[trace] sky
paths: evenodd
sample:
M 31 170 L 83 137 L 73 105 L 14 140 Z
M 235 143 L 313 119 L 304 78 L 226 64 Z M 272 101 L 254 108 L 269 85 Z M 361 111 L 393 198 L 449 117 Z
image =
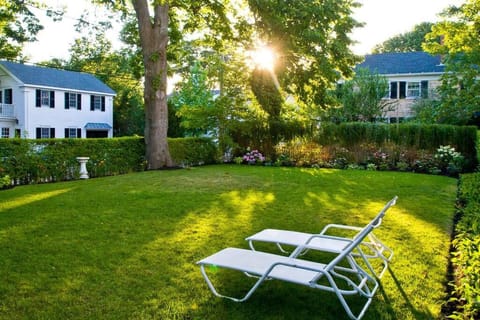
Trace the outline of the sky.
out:
M 371 52 L 374 46 L 396 35 L 413 30 L 414 26 L 422 22 L 435 22 L 440 20 L 438 14 L 444 9 L 451 5 L 458 5 L 465 2 L 464 0 L 356 0 L 363 5 L 354 11 L 354 17 L 357 21 L 365 23 L 365 27 L 356 29 L 351 36 L 358 43 L 351 49 L 357 54 L 363 55 Z M 62 22 L 53 22 L 45 17 L 41 19 L 45 29 L 38 34 L 38 42 L 26 45 L 24 52 L 29 58 L 29 62 L 35 63 L 55 58 L 67 58 L 69 49 L 74 39 L 80 36 L 75 30 L 73 26 L 81 13 L 87 8 L 101 15 L 101 9 L 95 9 L 88 0 L 40 0 L 53 6 L 61 7 L 65 6 L 67 11 Z M 117 37 L 115 33 L 111 33 L 112 41 Z M 39 12 L 40 17 L 46 13 Z

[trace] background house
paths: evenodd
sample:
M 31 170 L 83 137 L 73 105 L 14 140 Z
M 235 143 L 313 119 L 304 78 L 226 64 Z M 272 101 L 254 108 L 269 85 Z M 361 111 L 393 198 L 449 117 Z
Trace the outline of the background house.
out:
M 428 98 L 435 94 L 435 90 L 441 83 L 441 77 L 445 69 L 440 56 L 433 56 L 424 52 L 408 52 L 404 53 L 389 53 L 366 55 L 364 62 L 356 66 L 356 68 L 366 68 L 373 72 L 383 75 L 389 80 L 389 93 L 387 98 L 396 101 L 394 110 L 387 112 L 386 117 L 389 122 L 400 122 L 405 118 L 412 117 L 411 107 L 417 98 Z
M 20 137 L 25 138 L 80 138 L 113 137 L 113 100 L 115 92 L 105 84 L 94 76 L 90 74 L 29 65 L 5 61 L 0 61 L 0 138 Z

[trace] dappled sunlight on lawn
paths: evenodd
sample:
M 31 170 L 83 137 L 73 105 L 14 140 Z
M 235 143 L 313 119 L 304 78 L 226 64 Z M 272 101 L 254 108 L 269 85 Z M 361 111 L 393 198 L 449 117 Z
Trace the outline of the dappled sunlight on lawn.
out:
M 34 202 L 43 200 L 63 194 L 71 191 L 71 188 L 62 189 L 46 192 L 30 194 L 31 195 L 22 196 L 12 200 L 5 201 L 0 203 L 0 212 L 10 209 L 16 208 L 21 206 L 30 204 Z
M 275 200 L 273 193 L 250 190 L 234 190 L 227 192 L 221 193 L 207 206 L 201 206 L 186 214 L 183 219 L 175 223 L 171 233 L 160 234 L 152 241 L 144 245 L 121 265 L 115 272 L 119 279 L 128 279 L 133 273 L 140 272 L 144 274 L 151 272 L 150 278 L 153 283 L 157 282 L 157 290 L 150 293 L 143 302 L 143 311 L 135 316 L 142 317 L 149 313 L 160 315 L 166 318 L 173 318 L 177 314 L 189 313 L 198 308 L 198 303 L 206 303 L 212 298 L 209 291 L 204 291 L 203 282 L 196 262 L 202 258 L 215 252 L 225 247 L 234 247 L 244 242 L 244 238 L 250 231 L 252 218 Z M 201 291 L 192 291 L 191 283 L 202 284 Z M 192 294 L 200 294 L 192 301 Z
M 269 192 L 262 192 L 251 190 L 241 191 L 235 190 L 219 194 L 218 199 L 206 208 L 198 208 L 196 211 L 188 213 L 185 218 L 177 224 L 178 228 L 169 238 L 171 241 L 179 243 L 188 243 L 188 250 L 195 250 L 210 243 L 214 243 L 215 238 L 220 239 L 227 239 L 233 235 L 243 235 L 239 230 L 249 230 L 255 214 L 261 212 L 264 208 L 275 200 L 275 196 Z M 230 244 L 224 243 L 226 247 Z M 234 241 L 243 240 L 243 238 Z
M 300 172 L 305 173 L 312 176 L 319 176 L 329 174 L 333 174 L 340 170 L 338 169 L 329 169 L 321 168 L 316 169 L 312 168 L 302 168 L 301 167 Z
M 308 192 L 305 196 L 303 202 L 306 207 L 317 208 L 319 216 L 325 216 L 332 219 L 331 211 L 335 211 L 336 213 L 332 221 L 324 221 L 327 223 L 340 223 L 352 225 L 358 224 L 360 226 L 366 225 L 370 220 L 374 218 L 378 213 L 393 196 L 391 198 L 385 197 L 385 199 L 358 202 L 347 193 L 338 192 L 333 194 L 326 192 Z M 396 209 L 394 207 L 388 210 L 391 211 Z M 339 207 L 344 209 L 340 210 L 339 211 Z M 391 213 L 389 212 L 387 216 Z
M 329 223 L 365 226 L 394 195 L 399 195 L 398 204 L 389 210 L 381 226 L 373 232 L 395 252 L 390 269 L 382 279 L 382 292 L 377 294 L 365 318 L 406 319 L 430 319 L 438 316 L 444 293 L 445 272 L 456 187 L 455 180 L 449 178 L 385 172 L 241 166 L 197 167 L 190 170 L 160 171 L 52 185 L 25 186 L 5 191 L 0 202 L 0 250 L 1 254 L 0 275 L 5 279 L 0 288 L 5 294 L 0 309 L 13 320 L 34 314 L 39 318 L 82 318 L 153 319 L 327 319 L 344 318 L 342 308 L 333 294 L 320 294 L 309 289 L 274 281 L 265 282 L 248 302 L 239 304 L 217 298 L 209 291 L 196 262 L 226 247 L 249 248 L 245 238 L 265 228 L 274 228 L 316 233 Z M 242 274 L 223 273 L 214 267 L 210 272 L 220 291 L 236 296 L 243 293 L 248 284 Z M 272 246 L 264 246 L 270 250 L 278 250 Z

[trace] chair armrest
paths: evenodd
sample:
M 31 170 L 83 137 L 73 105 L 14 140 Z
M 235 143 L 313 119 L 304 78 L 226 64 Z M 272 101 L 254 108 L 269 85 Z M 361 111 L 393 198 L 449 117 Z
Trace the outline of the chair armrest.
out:
M 296 247 L 294 251 L 288 256 L 291 258 L 296 258 L 300 255 L 303 255 L 303 253 L 309 250 L 326 250 L 324 249 L 319 249 L 318 246 L 319 245 L 311 244 L 312 241 L 317 239 L 332 240 L 337 243 L 340 242 L 347 243 L 346 245 L 354 241 L 353 240 L 348 238 L 334 236 L 330 235 L 315 234 L 310 236 L 308 240 L 304 243 Z M 331 240 L 330 243 L 332 243 Z
M 327 231 L 328 231 L 331 229 L 337 229 L 346 230 L 357 231 L 357 232 L 362 230 L 364 228 L 359 227 L 346 225 L 336 224 L 329 224 L 325 226 L 320 233 L 321 235 L 325 235 Z

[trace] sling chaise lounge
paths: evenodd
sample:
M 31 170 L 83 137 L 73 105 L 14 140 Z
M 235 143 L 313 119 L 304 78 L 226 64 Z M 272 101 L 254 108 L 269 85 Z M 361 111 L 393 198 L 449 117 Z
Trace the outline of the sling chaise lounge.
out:
M 289 257 L 257 251 L 234 248 L 226 248 L 196 263 L 200 266 L 201 272 L 210 290 L 217 296 L 230 299 L 236 302 L 242 302 L 248 299 L 265 280 L 280 280 L 334 293 L 351 319 L 360 319 L 366 312 L 379 285 L 376 278 L 366 271 L 357 263 L 357 259 L 362 259 L 365 263 L 367 259 L 361 248 L 361 243 L 380 222 L 383 217 L 385 209 L 376 218 L 360 231 L 354 239 L 343 239 L 346 245 L 335 257 L 326 264 L 298 259 L 298 255 L 305 250 L 311 249 L 308 244 L 298 246 Z M 248 276 L 259 278 L 243 297 L 237 298 L 220 294 L 215 288 L 207 273 L 208 266 L 215 270 L 222 268 L 243 272 Z M 362 297 L 362 305 L 357 307 L 355 313 L 344 297 L 355 295 Z M 333 240 L 338 240 L 338 238 L 326 235 L 319 235 L 318 239 Z M 356 256 L 352 255 L 353 251 L 357 252 Z
M 352 231 L 356 233 L 355 238 L 362 229 L 361 227 L 335 224 L 329 224 L 318 234 L 313 234 L 287 230 L 269 229 L 265 229 L 245 239 L 249 242 L 250 248 L 255 251 L 254 242 L 264 242 L 275 243 L 281 252 L 289 254 L 284 248 L 285 245 L 296 247 L 307 244 L 309 249 L 313 249 L 321 251 L 337 253 L 342 251 L 350 243 L 348 238 L 340 237 L 328 238 L 322 237 L 328 234 L 334 235 L 330 232 L 340 229 Z M 361 244 L 367 259 L 366 265 L 373 275 L 381 278 L 388 267 L 388 263 L 393 256 L 393 251 L 379 240 L 371 231 L 365 240 Z M 374 225 L 374 229 L 381 225 L 382 219 L 379 217 L 384 215 L 389 208 L 395 204 L 398 197 L 396 196 L 389 201 L 373 220 L 378 222 Z M 381 259 L 382 266 L 381 270 L 375 271 L 370 261 L 377 258 Z M 352 255 L 359 255 L 356 251 Z M 309 250 L 304 250 L 303 254 Z

